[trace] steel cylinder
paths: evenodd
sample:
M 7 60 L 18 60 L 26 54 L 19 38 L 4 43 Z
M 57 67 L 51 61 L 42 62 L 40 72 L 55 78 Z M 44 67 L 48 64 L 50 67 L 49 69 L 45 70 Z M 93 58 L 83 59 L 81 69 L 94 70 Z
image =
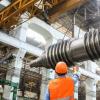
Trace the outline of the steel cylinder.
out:
M 59 43 L 57 43 L 53 45 L 49 46 L 49 47 L 45 53 L 40 57 L 33 61 L 33 64 L 32 62 L 31 67 L 43 67 L 41 66 L 48 68 L 52 68 L 54 69 L 57 62 L 61 61 L 65 61 L 66 63 L 69 67 L 73 65 L 75 65 L 75 63 L 89 60 L 95 60 L 100 58 L 100 33 L 98 31 L 94 31 L 92 32 L 86 33 L 83 38 L 77 39 L 72 38 L 72 39 L 67 40 L 63 40 Z

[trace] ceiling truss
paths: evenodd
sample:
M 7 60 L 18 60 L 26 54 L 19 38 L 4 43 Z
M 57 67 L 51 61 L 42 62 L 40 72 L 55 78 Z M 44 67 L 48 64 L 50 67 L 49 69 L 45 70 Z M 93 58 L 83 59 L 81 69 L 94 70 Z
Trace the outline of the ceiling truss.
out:
M 53 18 L 55 19 L 58 16 L 62 13 L 66 11 L 73 10 L 71 9 L 75 8 L 81 4 L 82 4 L 87 0 L 16 0 L 13 2 L 8 6 L 0 11 L 0 28 L 4 30 L 8 30 L 8 31 L 14 28 L 21 23 L 23 22 L 20 19 L 22 14 L 26 13 L 24 12 L 28 12 L 27 15 L 28 13 L 28 17 L 27 20 L 31 18 L 35 15 L 36 16 L 38 14 L 42 15 L 41 14 L 41 13 L 46 12 L 47 15 L 50 20 Z M 39 9 L 40 4 L 42 7 L 42 9 Z M 37 2 L 37 6 L 35 5 Z

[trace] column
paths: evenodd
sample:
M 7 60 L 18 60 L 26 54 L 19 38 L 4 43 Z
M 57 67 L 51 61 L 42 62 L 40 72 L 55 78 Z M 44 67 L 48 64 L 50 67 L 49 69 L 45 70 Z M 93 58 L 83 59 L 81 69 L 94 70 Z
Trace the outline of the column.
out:
M 21 69 L 23 65 L 23 59 L 25 55 L 26 52 L 27 51 L 22 48 L 20 48 L 15 50 L 11 53 L 15 56 L 15 58 L 10 65 L 11 69 L 12 68 L 14 69 L 12 70 L 9 68 L 7 72 L 6 79 L 7 80 L 8 80 L 15 83 L 19 83 L 20 79 L 20 75 Z M 25 22 L 24 24 L 20 26 L 15 30 L 11 32 L 16 34 L 14 34 L 15 36 L 14 37 L 19 39 L 20 40 L 25 42 L 26 40 L 26 34 L 28 33 L 26 33 L 28 26 L 27 22 L 26 24 Z M 5 85 L 4 90 L 3 98 L 6 100 L 12 100 L 11 86 Z M 21 45 L 20 43 L 19 45 Z
M 42 68 L 41 72 L 42 76 L 42 82 L 41 87 L 40 100 L 44 100 L 46 91 L 47 90 L 48 80 L 48 73 L 46 68 Z
M 96 81 L 94 79 L 90 79 L 90 78 L 86 80 L 86 100 L 96 100 Z
M 21 69 L 23 65 L 23 58 L 26 52 L 26 51 L 22 49 L 18 49 L 20 50 L 16 50 L 13 54 L 17 57 L 15 59 L 11 64 L 10 68 L 9 68 L 7 73 L 6 80 L 7 80 L 11 81 L 15 83 L 19 83 L 20 79 L 20 75 Z M 5 98 L 3 99 L 12 100 L 12 97 L 11 88 L 12 90 L 11 86 L 5 85 L 3 97 Z
M 75 89 L 74 96 L 75 100 L 78 100 L 78 89 L 79 85 L 78 81 L 75 85 Z
M 86 88 L 86 100 L 96 100 L 96 80 L 95 79 L 87 78 L 85 82 Z M 93 62 L 91 61 L 87 61 L 85 65 L 85 68 L 89 71 L 93 73 L 97 73 L 96 72 L 97 65 Z

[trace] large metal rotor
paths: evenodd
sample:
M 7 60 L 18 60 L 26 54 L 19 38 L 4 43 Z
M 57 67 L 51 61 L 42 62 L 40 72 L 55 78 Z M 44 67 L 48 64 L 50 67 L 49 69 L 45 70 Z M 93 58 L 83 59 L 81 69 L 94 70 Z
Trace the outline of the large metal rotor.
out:
M 31 65 L 31 67 L 40 67 L 53 68 L 53 70 L 57 62 L 61 61 L 65 61 L 66 63 L 69 67 L 75 64 L 75 63 L 89 60 L 95 60 L 100 58 L 100 33 L 98 31 L 94 30 L 95 31 L 91 31 L 85 34 L 83 38 L 77 39 L 72 38 L 72 39 L 67 40 L 63 40 L 59 43 L 49 46 L 49 47 L 45 53 L 41 56 L 39 57 L 35 60 L 33 62 Z

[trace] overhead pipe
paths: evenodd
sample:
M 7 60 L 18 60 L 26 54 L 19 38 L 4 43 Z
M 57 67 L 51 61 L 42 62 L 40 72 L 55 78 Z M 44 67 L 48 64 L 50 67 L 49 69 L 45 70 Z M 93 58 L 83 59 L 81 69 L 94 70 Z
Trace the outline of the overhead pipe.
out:
M 77 39 L 71 38 L 73 39 L 66 40 L 62 40 L 62 42 L 58 43 L 55 44 L 48 47 L 48 48 L 43 55 L 39 57 L 35 60 L 32 62 L 30 66 L 33 67 L 41 67 L 52 68 L 54 69 L 57 62 L 61 61 L 65 61 L 68 65 L 69 67 L 76 64 L 78 62 L 86 61 L 88 60 L 92 60 L 92 61 L 96 60 L 100 58 L 100 33 L 98 31 L 94 30 L 95 31 L 91 31 L 85 34 L 83 38 Z

